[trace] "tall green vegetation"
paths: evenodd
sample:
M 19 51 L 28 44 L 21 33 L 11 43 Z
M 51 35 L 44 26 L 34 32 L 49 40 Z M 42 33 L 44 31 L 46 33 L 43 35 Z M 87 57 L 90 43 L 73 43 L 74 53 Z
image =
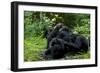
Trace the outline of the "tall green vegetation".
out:
M 39 56 L 40 52 L 45 50 L 46 48 L 45 49 L 46 45 L 46 39 L 42 37 L 45 30 L 49 28 L 49 27 L 53 27 L 58 23 L 64 23 L 64 25 L 69 27 L 72 31 L 73 30 L 74 33 L 77 33 L 82 35 L 86 37 L 87 38 L 89 37 L 90 31 L 90 16 L 89 14 L 71 13 L 60 13 L 46 12 L 42 12 L 28 11 L 24 11 L 24 50 L 25 48 L 24 53 L 24 60 L 27 61 L 35 61 L 44 60 L 40 55 Z

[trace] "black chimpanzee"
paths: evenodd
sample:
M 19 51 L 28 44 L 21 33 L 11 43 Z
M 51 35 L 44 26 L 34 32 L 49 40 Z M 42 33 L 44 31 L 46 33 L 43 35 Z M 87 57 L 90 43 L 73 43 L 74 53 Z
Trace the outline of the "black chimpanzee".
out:
M 47 49 L 44 54 L 45 57 L 47 58 L 56 59 L 63 58 L 65 54 L 71 52 L 75 52 L 75 53 L 84 51 L 87 52 L 89 46 L 88 45 L 88 40 L 84 37 L 78 34 L 74 34 L 68 27 L 60 25 L 57 25 L 58 26 L 54 26 L 56 27 L 49 33 L 47 37 L 48 45 Z M 59 28 L 57 27 L 59 26 Z
M 53 38 L 50 43 L 49 46 L 49 48 L 45 51 L 44 56 L 45 58 L 50 59 L 58 59 L 64 57 L 65 52 L 64 41 L 61 39 L 57 38 Z
M 46 30 L 45 34 L 44 32 L 46 39 L 47 37 L 47 49 L 49 46 L 49 44 L 52 39 L 58 35 L 60 27 L 61 29 L 63 25 L 63 23 L 59 23 L 53 28 L 52 28 L 51 32 L 50 29 Z
M 63 27 L 59 30 L 59 35 L 58 33 L 57 38 L 59 38 L 65 41 L 65 48 L 66 46 L 69 47 L 70 50 L 73 50 L 73 52 L 78 51 L 85 51 L 86 52 L 88 50 L 89 44 L 88 40 L 84 37 L 83 36 L 78 34 L 74 34 L 68 27 L 65 26 Z

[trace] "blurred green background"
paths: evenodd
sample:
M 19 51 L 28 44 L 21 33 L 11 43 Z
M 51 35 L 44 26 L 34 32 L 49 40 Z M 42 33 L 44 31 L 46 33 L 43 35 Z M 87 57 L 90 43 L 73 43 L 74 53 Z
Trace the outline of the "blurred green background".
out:
M 74 13 L 62 13 L 46 12 L 42 12 L 28 11 L 24 11 L 24 61 L 41 61 L 46 60 L 42 57 L 41 57 L 40 53 L 46 50 L 46 46 L 47 42 L 45 38 L 43 38 L 43 35 L 44 31 L 50 27 L 54 27 L 57 23 L 64 23 L 64 25 L 69 27 L 74 33 L 77 33 L 86 37 L 86 38 L 90 37 L 90 14 Z M 69 59 L 86 59 L 90 58 L 90 53 L 89 51 L 86 53 L 75 54 L 70 56 L 69 55 Z

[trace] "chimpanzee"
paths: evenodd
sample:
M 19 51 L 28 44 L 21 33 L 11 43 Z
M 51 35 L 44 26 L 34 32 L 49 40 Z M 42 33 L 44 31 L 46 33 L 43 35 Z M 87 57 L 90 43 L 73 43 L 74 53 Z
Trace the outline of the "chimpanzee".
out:
M 64 23 L 58 23 L 52 30 L 51 32 L 47 31 L 49 33 L 45 33 L 46 36 L 45 36 L 47 39 L 47 49 L 49 46 L 49 44 L 52 39 L 58 35 L 60 28 L 62 28 L 63 24 Z
M 62 27 L 59 31 L 59 35 L 58 33 L 57 38 L 60 38 L 66 42 L 65 45 L 66 45 L 65 48 L 66 46 L 70 48 L 70 50 L 73 50 L 73 52 L 75 48 L 75 51 L 85 51 L 85 53 L 88 49 L 89 43 L 87 39 L 81 35 L 77 34 L 75 34 L 67 27 L 66 26 Z
M 61 27 L 59 29 L 55 29 L 59 27 L 57 25 L 56 28 L 53 29 L 52 32 L 50 32 L 47 38 L 48 44 L 47 50 L 45 51 L 44 55 L 46 58 L 50 58 L 55 59 L 63 58 L 65 54 L 71 52 L 75 52 L 75 53 L 84 51 L 87 52 L 89 46 L 87 45 L 89 44 L 87 39 L 84 37 L 78 34 L 74 34 L 68 27 L 60 25 Z
M 82 36 L 78 35 L 74 34 L 76 35 L 73 34 L 74 38 L 69 40 L 74 40 L 72 42 L 68 42 L 63 39 L 57 38 L 53 38 L 50 43 L 49 46 L 49 47 L 45 52 L 45 54 L 44 54 L 46 58 L 57 59 L 63 58 L 65 55 L 66 54 L 71 52 L 75 53 L 82 52 L 87 52 L 88 48 L 88 44 L 87 39 Z
M 53 38 L 50 43 L 49 46 L 49 48 L 45 51 L 44 56 L 46 59 L 58 59 L 64 57 L 65 53 L 64 41 L 61 39 L 57 38 Z

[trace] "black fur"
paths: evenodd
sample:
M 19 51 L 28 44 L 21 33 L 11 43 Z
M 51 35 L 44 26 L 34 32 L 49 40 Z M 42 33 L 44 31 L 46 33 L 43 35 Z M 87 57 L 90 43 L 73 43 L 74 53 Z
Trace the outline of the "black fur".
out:
M 61 23 L 60 23 L 56 25 L 50 33 L 49 31 L 49 34 L 47 36 L 47 48 L 49 48 L 49 44 L 53 38 L 54 38 L 59 34 L 59 30 L 62 28 L 63 24 Z
M 47 49 L 44 54 L 45 57 L 48 58 L 56 59 L 63 58 L 66 53 L 73 52 L 75 53 L 80 52 L 84 52 L 82 51 L 87 52 L 89 46 L 88 41 L 86 38 L 78 34 L 74 34 L 68 27 L 60 25 L 58 25 L 54 27 L 52 31 L 48 34 L 47 39 Z

